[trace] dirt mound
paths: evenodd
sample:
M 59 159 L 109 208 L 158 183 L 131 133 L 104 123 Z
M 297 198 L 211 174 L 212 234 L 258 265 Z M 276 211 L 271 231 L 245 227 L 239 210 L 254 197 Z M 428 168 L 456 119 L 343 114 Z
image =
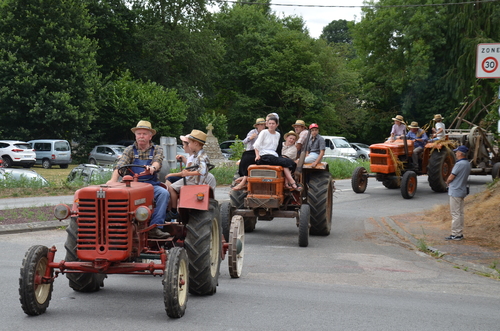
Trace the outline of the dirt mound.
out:
M 488 186 L 485 191 L 466 197 L 465 202 L 465 221 L 464 236 L 469 240 L 474 241 L 481 245 L 495 247 L 500 247 L 500 181 L 497 180 Z M 451 229 L 451 217 L 448 204 L 444 205 L 439 205 L 430 210 L 425 212 L 424 220 L 430 223 L 434 226 L 445 229 Z

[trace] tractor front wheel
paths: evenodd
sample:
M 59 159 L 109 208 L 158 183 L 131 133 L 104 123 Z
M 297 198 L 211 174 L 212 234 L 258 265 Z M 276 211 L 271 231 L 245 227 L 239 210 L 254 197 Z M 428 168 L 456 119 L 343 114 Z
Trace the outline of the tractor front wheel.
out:
M 409 199 L 413 198 L 416 192 L 417 188 L 417 176 L 415 172 L 411 171 L 408 171 L 404 173 L 404 174 L 401 181 L 401 193 L 404 199 Z
M 66 273 L 66 277 L 68 278 L 70 287 L 74 290 L 80 292 L 95 292 L 105 285 L 103 283 L 106 276 L 105 274 L 89 273 Z M 67 234 L 67 239 L 65 244 L 66 254 L 65 262 L 70 262 L 79 261 L 77 254 L 77 245 L 78 227 L 76 218 L 72 217 L 69 225 L 66 230 Z
M 23 310 L 27 315 L 34 316 L 44 313 L 49 305 L 53 288 L 53 282 L 44 282 L 43 278 L 46 274 L 48 266 L 48 261 L 47 257 L 49 249 L 45 246 L 39 245 L 34 245 L 25 254 L 20 272 L 19 285 L 19 292 L 21 305 Z M 53 276 L 51 270 L 50 277 Z
M 244 245 L 245 237 L 244 224 L 243 217 L 239 215 L 234 215 L 231 221 L 231 226 L 229 238 L 228 257 L 229 275 L 230 273 L 231 278 L 239 278 L 241 275 L 243 263 L 244 255 Z
M 218 202 L 211 198 L 210 203 L 209 210 L 203 210 L 189 209 L 189 221 L 186 226 L 187 232 L 184 244 L 189 260 L 189 292 L 193 294 L 202 295 L 211 295 L 215 293 L 218 282 L 219 272 L 221 260 L 221 252 L 222 248 L 220 216 Z
M 367 187 L 368 180 L 367 173 L 366 169 L 363 167 L 357 167 L 354 171 L 351 180 L 351 184 L 352 188 L 355 193 L 364 193 Z
M 188 257 L 184 248 L 179 247 L 175 247 L 168 250 L 168 255 L 163 282 L 163 289 L 165 309 L 168 316 L 172 318 L 179 318 L 183 316 L 185 312 L 188 299 L 189 277 Z

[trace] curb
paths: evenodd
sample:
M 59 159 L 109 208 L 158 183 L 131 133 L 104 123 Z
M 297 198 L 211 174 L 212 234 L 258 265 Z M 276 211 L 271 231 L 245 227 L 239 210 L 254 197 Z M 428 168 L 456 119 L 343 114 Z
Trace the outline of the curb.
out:
M 448 253 L 440 251 L 432 246 L 427 246 L 428 251 L 434 253 L 438 252 L 441 253 L 440 259 L 448 262 L 453 264 L 461 266 L 479 273 L 486 274 L 491 275 L 489 276 L 499 277 L 500 275 L 497 270 L 481 265 L 476 264 L 461 260 L 460 258 L 449 256 Z M 376 221 L 381 225 L 386 227 L 399 240 L 405 242 L 400 238 L 402 237 L 419 251 L 419 241 L 409 233 L 403 229 L 395 222 L 389 217 L 385 217 L 383 221 Z
M 0 225 L 0 234 L 8 234 L 30 232 L 57 229 L 61 227 L 69 225 L 69 219 L 59 221 L 59 220 L 40 222 L 24 223 L 18 224 Z

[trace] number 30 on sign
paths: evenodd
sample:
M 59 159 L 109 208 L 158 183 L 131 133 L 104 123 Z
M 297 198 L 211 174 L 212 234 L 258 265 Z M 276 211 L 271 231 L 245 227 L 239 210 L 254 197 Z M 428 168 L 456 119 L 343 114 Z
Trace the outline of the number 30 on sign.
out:
M 478 44 L 477 48 L 476 61 L 476 78 L 500 78 L 500 71 L 499 67 L 500 57 L 500 43 L 489 43 L 485 44 Z

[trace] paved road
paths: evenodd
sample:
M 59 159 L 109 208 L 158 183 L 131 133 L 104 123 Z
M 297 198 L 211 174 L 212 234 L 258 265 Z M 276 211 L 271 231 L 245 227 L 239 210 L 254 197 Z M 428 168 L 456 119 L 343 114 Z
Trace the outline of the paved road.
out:
M 164 312 L 161 279 L 143 276 L 112 275 L 106 281 L 102 291 L 92 294 L 75 293 L 70 289 L 64 276 L 56 279 L 51 304 L 46 314 L 35 318 L 26 317 L 20 308 L 17 292 L 19 269 L 24 252 L 33 244 L 55 245 L 60 249 L 55 259 L 62 259 L 65 233 L 59 230 L 34 232 L 30 234 L 13 234 L 0 236 L 0 256 L 4 269 L 0 276 L 0 291 L 4 295 L 0 302 L 1 330 L 25 329 L 64 330 L 71 326 L 76 330 L 98 329 L 121 330 L 145 330 L 174 327 L 189 330 L 342 330 L 350 329 L 371 330 L 498 330 L 500 319 L 497 312 L 500 301 L 500 288 L 497 281 L 476 275 L 412 250 L 380 230 L 375 220 L 387 216 L 430 208 L 436 204 L 447 203 L 447 195 L 433 193 L 425 182 L 425 177 L 420 177 L 418 194 L 412 200 L 404 200 L 397 190 L 387 190 L 379 183 L 371 181 L 365 194 L 353 194 L 348 180 L 338 182 L 334 202 L 334 226 L 329 237 L 311 237 L 309 248 L 300 248 L 297 244 L 297 230 L 293 220 L 281 219 L 258 223 L 255 232 L 246 235 L 246 252 L 242 279 L 229 279 L 226 260 L 222 264 L 218 292 L 212 297 L 190 296 L 186 315 L 178 320 L 169 319 Z M 473 190 L 480 190 L 487 177 L 476 177 L 472 180 Z

